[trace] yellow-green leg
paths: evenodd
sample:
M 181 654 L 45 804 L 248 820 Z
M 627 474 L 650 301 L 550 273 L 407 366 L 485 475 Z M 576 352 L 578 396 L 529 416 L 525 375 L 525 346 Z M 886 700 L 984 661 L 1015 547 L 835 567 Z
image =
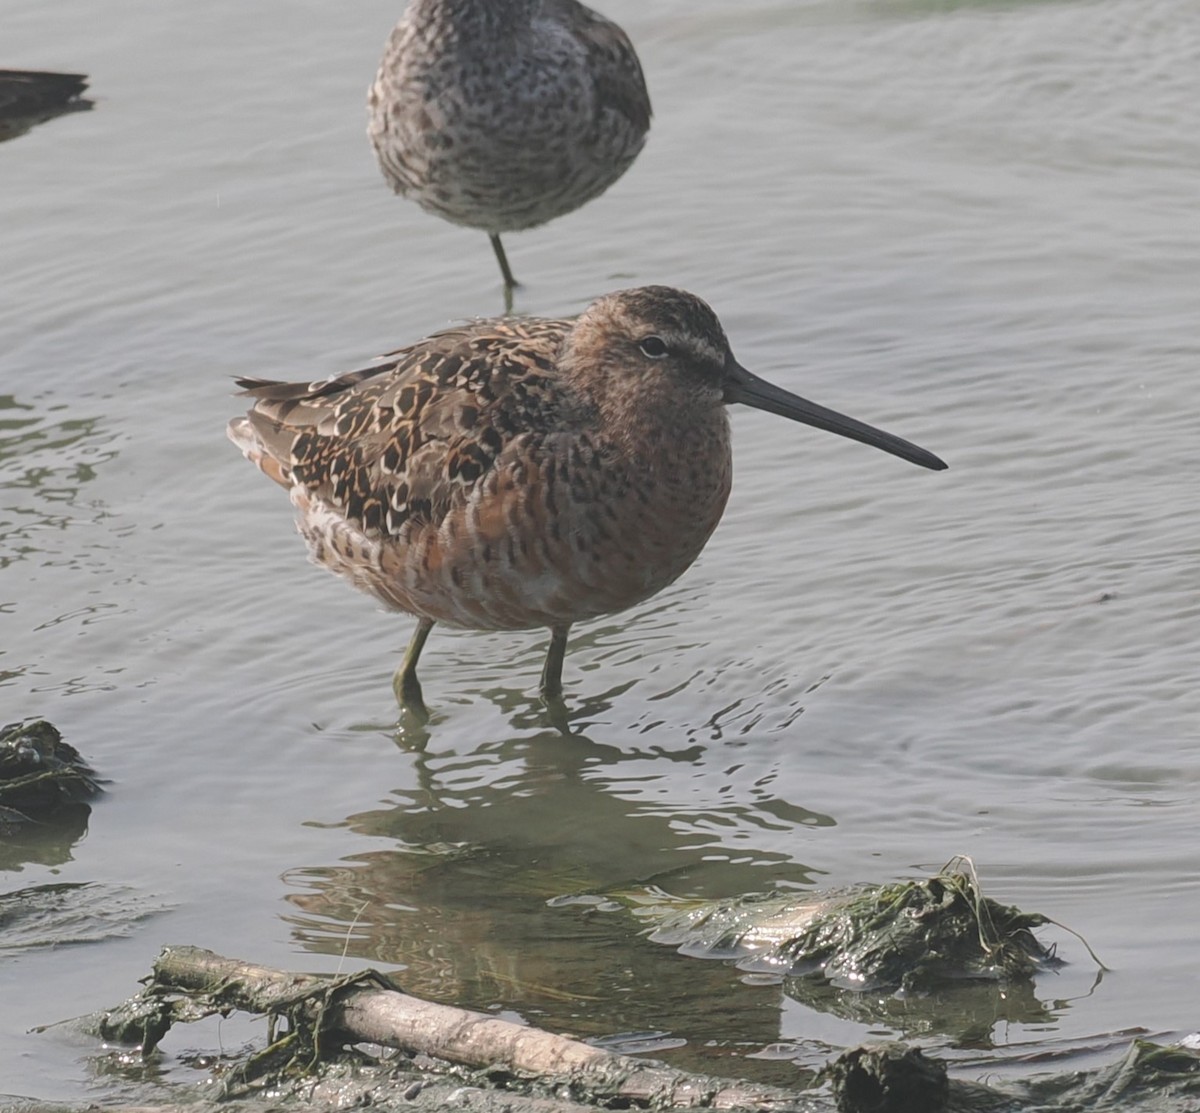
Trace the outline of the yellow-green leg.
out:
M 411 638 L 400 667 L 396 671 L 393 682 L 393 686 L 397 701 L 401 708 L 416 716 L 423 722 L 429 718 L 416 672 L 417 664 L 424 645 L 434 625 L 433 619 L 421 618 Z
M 509 265 L 499 234 L 490 233 L 490 240 L 495 254 L 501 269 L 506 289 L 506 294 L 511 298 L 511 290 L 519 284 L 515 278 Z
M 551 639 L 542 673 L 540 690 L 543 700 L 548 704 L 562 704 L 562 672 L 569 628 L 569 624 L 551 627 Z

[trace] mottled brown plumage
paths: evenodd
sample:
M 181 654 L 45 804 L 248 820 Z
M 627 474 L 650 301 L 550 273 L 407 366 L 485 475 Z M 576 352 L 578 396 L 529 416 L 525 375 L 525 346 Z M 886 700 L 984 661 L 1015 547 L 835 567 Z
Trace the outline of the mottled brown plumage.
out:
M 516 285 L 499 234 L 534 227 L 576 209 L 603 192 L 627 170 L 643 147 L 652 111 L 638 56 L 621 28 L 575 0 L 412 0 L 391 35 L 368 97 L 369 133 L 383 175 L 394 191 L 448 221 L 488 231 L 508 289 Z
M 602 297 L 576 319 L 487 319 L 439 332 L 367 369 L 309 385 L 239 379 L 255 403 L 247 416 L 230 422 L 230 437 L 263 472 L 289 490 L 313 558 L 388 605 L 422 619 L 396 683 L 401 702 L 423 712 L 414 666 L 433 622 L 475 629 L 550 628 L 554 634 L 542 686 L 549 699 L 557 698 L 566 630 L 575 622 L 627 609 L 669 585 L 693 563 L 721 517 L 732 481 L 727 403 L 741 401 L 869 443 L 927 467 L 944 467 L 940 460 L 915 446 L 775 388 L 739 367 L 715 314 L 695 296 L 667 287 L 645 287 Z

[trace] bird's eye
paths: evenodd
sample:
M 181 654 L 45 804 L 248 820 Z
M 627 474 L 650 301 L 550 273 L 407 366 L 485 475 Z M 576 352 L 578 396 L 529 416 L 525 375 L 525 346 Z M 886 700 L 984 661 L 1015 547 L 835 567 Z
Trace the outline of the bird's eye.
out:
M 652 359 L 660 359 L 668 354 L 667 344 L 659 336 L 651 335 L 642 338 L 639 342 L 640 351 L 646 356 Z

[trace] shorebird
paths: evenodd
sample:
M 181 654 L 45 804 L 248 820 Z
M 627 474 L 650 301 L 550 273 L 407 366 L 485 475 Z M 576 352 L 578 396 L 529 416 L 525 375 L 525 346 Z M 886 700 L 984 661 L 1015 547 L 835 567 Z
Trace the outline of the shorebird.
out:
M 451 222 L 487 231 L 500 266 L 508 299 L 516 283 L 499 235 L 531 228 L 578 208 L 606 190 L 629 168 L 644 144 L 652 111 L 641 67 L 632 44 L 620 27 L 574 0 L 413 0 L 392 32 L 368 98 L 370 138 L 384 176 L 394 191 Z
M 551 637 L 540 685 L 549 706 L 561 706 L 563 657 L 572 624 L 627 609 L 663 590 L 693 563 L 717 525 L 730 492 L 732 473 L 728 403 L 745 404 L 856 440 L 936 471 L 946 466 L 937 456 L 905 440 L 806 400 L 754 375 L 737 363 L 717 316 L 701 298 L 675 288 L 651 286 L 603 295 L 575 319 L 495 318 L 452 327 L 387 355 L 380 364 L 322 382 L 292 383 L 245 378 L 236 381 L 255 402 L 247 415 L 230 421 L 229 437 L 267 476 L 288 490 L 313 559 L 390 607 L 417 617 L 417 626 L 393 683 L 399 704 L 423 720 L 427 715 L 415 668 L 433 624 L 485 630 L 550 629 Z
M 0 141 L 11 139 L 23 134 L 38 124 L 63 114 L 92 108 L 93 102 L 82 97 L 88 83 L 85 75 L 23 70 L 0 70 Z

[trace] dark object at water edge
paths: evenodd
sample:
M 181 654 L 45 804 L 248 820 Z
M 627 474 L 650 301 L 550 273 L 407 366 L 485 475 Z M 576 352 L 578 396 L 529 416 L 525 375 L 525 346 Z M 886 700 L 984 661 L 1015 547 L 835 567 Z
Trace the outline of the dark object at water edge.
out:
M 46 720 L 35 719 L 0 726 L 0 835 L 10 834 L 29 824 L 47 822 L 61 811 L 93 797 L 102 791 L 94 772 L 74 747 L 63 741 L 60 732 Z
M 88 86 L 87 75 L 18 70 L 0 70 L 0 141 L 16 138 L 38 124 L 68 113 L 90 110 L 94 102 L 82 96 Z

